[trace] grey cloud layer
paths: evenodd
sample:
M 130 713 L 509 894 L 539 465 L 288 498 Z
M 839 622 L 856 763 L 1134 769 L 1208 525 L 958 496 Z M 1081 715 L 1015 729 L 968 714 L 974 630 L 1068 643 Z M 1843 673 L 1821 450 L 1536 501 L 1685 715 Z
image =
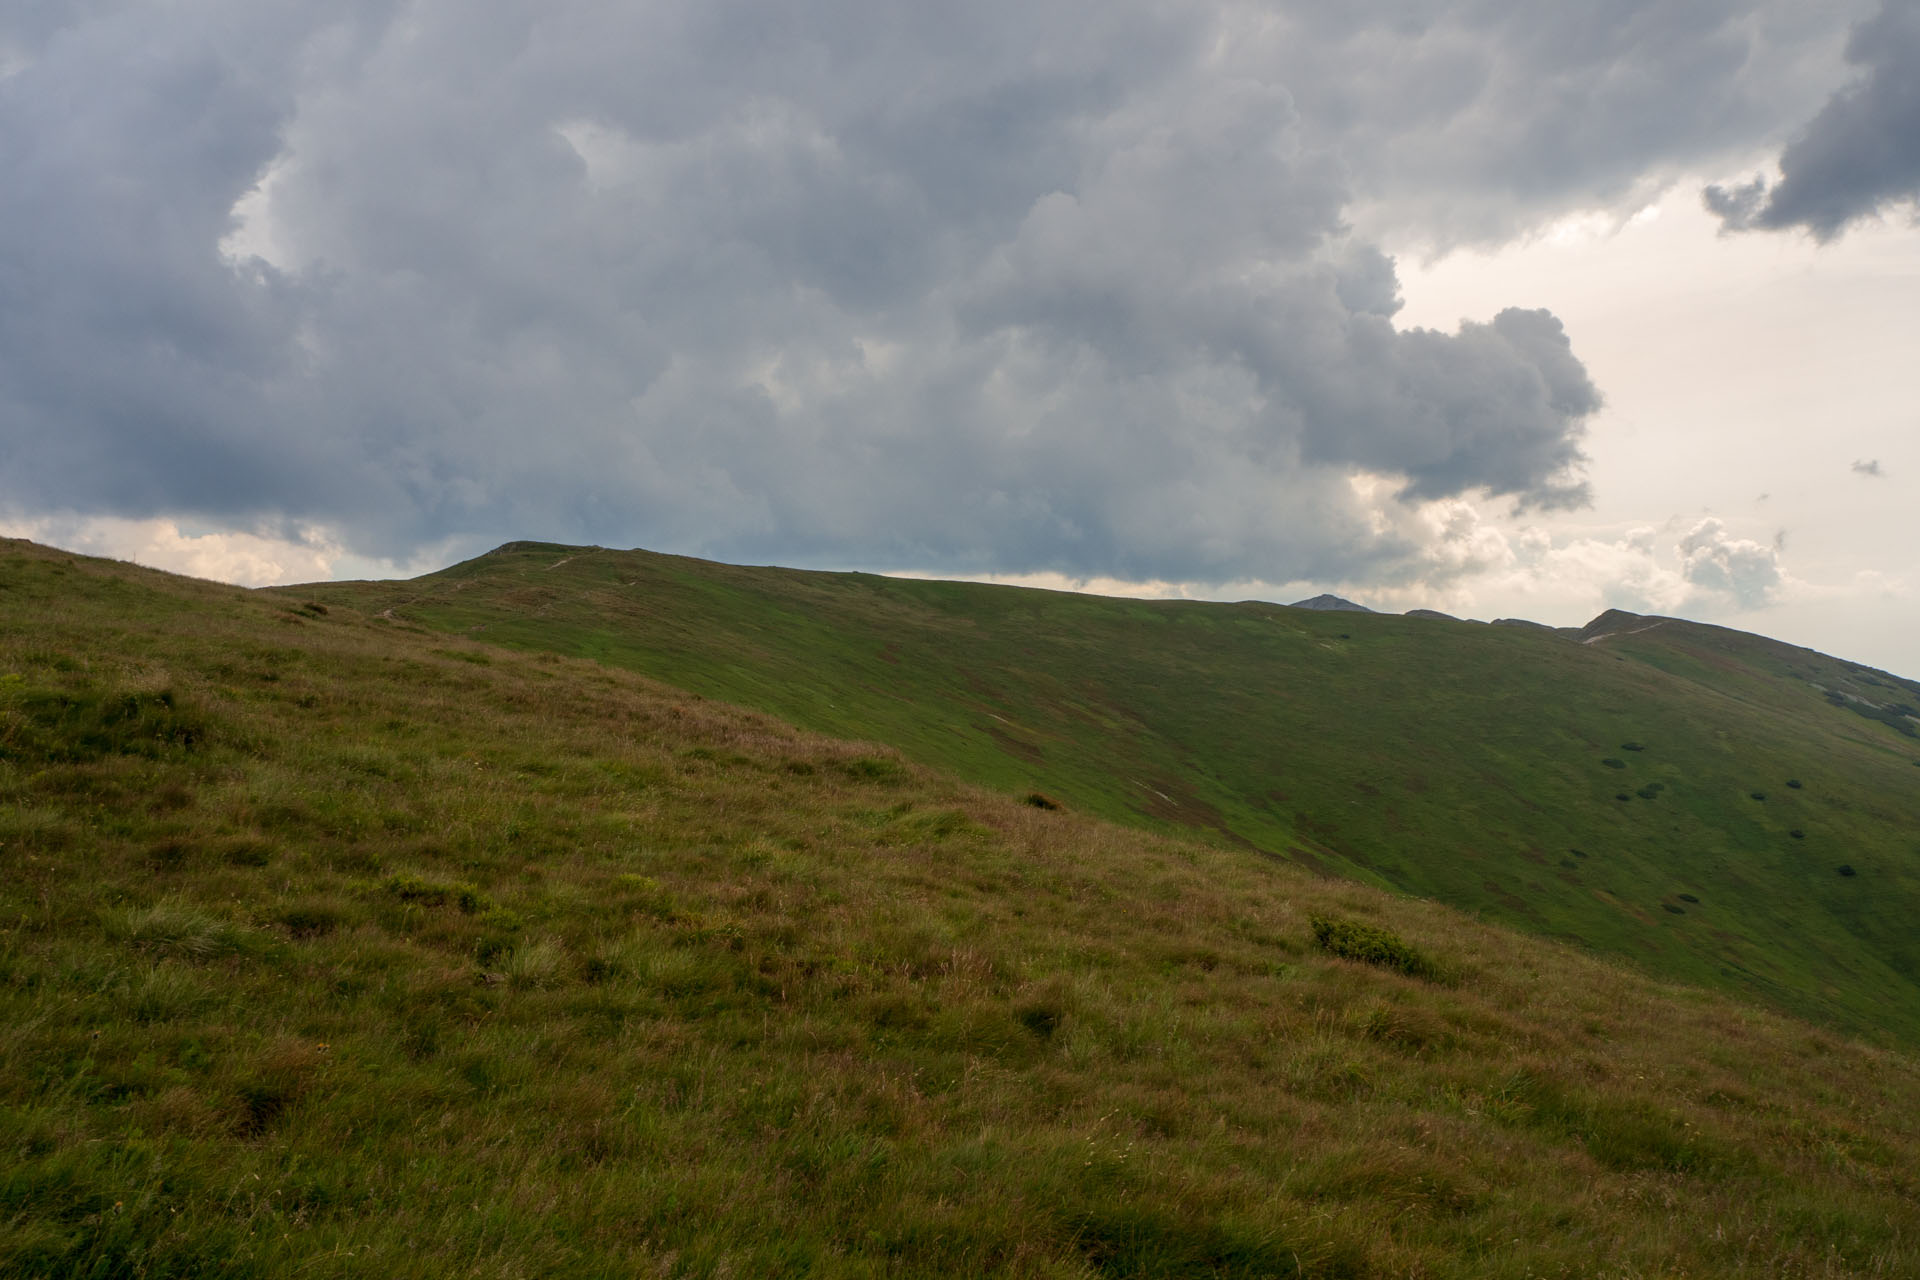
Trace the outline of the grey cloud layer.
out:
M 1861 72 L 1857 80 L 1833 96 L 1780 157 L 1781 179 L 1770 187 L 1763 177 L 1735 188 L 1708 187 L 1705 203 L 1732 230 L 1801 228 L 1823 241 L 1839 235 L 1849 223 L 1875 214 L 1891 205 L 1920 202 L 1920 9 L 1907 0 L 1887 0 L 1881 11 L 1855 29 L 1847 48 L 1847 60 Z
M 365 0 L 304 10 L 205 0 L 176 6 L 36 7 L 0 21 L 0 502 L 24 509 L 335 524 L 361 552 L 394 556 L 434 538 L 541 536 L 814 562 L 1223 581 L 1390 572 L 1418 549 L 1356 496 L 1355 474 L 1386 475 L 1409 501 L 1483 491 L 1541 507 L 1581 502 L 1580 435 L 1599 398 L 1555 317 L 1517 307 L 1451 334 L 1397 329 L 1394 267 L 1353 221 L 1419 223 L 1441 239 L 1501 233 L 1566 204 L 1615 194 L 1644 174 L 1740 143 L 1824 93 L 1819 34 L 1849 16 L 1817 4 L 1619 3 L 1556 18 L 1522 3 L 1165 7 L 1152 4 L 542 3 Z

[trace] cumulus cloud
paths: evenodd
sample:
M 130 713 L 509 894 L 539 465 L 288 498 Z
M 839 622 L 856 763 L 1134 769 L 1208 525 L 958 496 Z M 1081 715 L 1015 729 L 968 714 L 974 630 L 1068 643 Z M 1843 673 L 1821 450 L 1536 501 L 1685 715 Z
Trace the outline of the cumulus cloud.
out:
M 1711 186 L 1705 190 L 1705 202 L 1729 230 L 1801 228 L 1823 241 L 1836 237 L 1851 223 L 1892 206 L 1920 201 L 1920 11 L 1906 0 L 1886 0 L 1881 10 L 1854 30 L 1845 53 L 1859 74 L 1855 81 L 1835 94 L 1780 157 L 1780 180 L 1770 185 L 1763 175 L 1736 187 Z
M 22 520 L 0 520 L 0 535 L 30 539 L 89 555 L 102 556 L 216 581 L 251 586 L 309 582 L 331 576 L 342 555 L 341 548 L 319 531 L 254 532 L 250 531 L 184 531 L 176 521 L 165 519 L 135 520 L 111 517 L 74 518 L 57 516 Z
M 638 7 L 595 0 L 373 0 L 290 6 L 190 0 L 174 6 L 31 6 L 0 21 L 0 273 L 10 296 L 0 315 L 0 503 L 135 519 L 325 528 L 348 554 L 402 558 L 418 547 L 543 537 L 861 567 L 1213 581 L 1417 572 L 1431 561 L 1422 505 L 1482 494 L 1541 510 L 1582 503 L 1582 435 L 1601 398 L 1556 317 L 1517 306 L 1449 333 L 1397 327 L 1398 281 L 1377 229 L 1418 225 L 1437 242 L 1513 234 L 1548 212 L 1612 197 L 1814 109 L 1852 6 L 1782 0 L 1624 0 L 1575 12 L 1529 4 L 1193 5 L 995 0 L 964 6 L 669 0 Z
M 1767 604 L 1782 581 L 1777 549 L 1759 543 L 1730 536 L 1718 519 L 1700 520 L 1678 543 L 1684 580 L 1703 593 L 1725 597 L 1745 609 L 1757 608 Z
M 1461 617 L 1517 616 L 1553 625 L 1580 625 L 1607 609 L 1718 620 L 1819 596 L 1823 589 L 1791 577 L 1778 539 L 1772 547 L 1735 535 L 1716 519 L 1580 533 L 1555 533 L 1537 524 L 1489 520 L 1470 501 L 1450 500 L 1423 505 L 1410 519 L 1428 525 L 1427 536 L 1419 541 L 1422 562 L 1394 579 L 1294 583 L 1247 592 L 1273 598 L 1330 589 L 1387 612 L 1429 607 Z

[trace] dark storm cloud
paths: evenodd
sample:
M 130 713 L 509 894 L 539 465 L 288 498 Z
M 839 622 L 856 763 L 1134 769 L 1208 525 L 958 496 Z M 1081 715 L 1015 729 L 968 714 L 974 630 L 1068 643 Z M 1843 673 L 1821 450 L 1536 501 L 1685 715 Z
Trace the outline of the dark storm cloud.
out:
M 1876 214 L 1888 206 L 1920 200 L 1920 11 L 1907 0 L 1888 0 L 1881 12 L 1855 29 L 1847 48 L 1847 60 L 1861 71 L 1857 81 L 1836 93 L 1780 158 L 1781 179 L 1770 186 L 1761 176 L 1737 187 L 1709 187 L 1704 194 L 1707 205 L 1730 230 L 1802 228 L 1824 242 L 1838 236 L 1850 222 Z
M 1612 0 L 1588 4 L 1440 3 L 1423 0 L 1355 0 L 1350 4 L 1285 4 L 1242 49 L 1246 64 L 1280 68 L 1311 130 L 1338 146 L 1354 168 L 1358 196 L 1376 221 L 1449 242 L 1498 242 L 1560 212 L 1623 200 L 1640 201 L 1688 166 L 1751 148 L 1802 122 L 1834 86 L 1836 34 L 1866 11 L 1868 0 L 1822 4 L 1799 0 Z
M 0 19 L 0 497 L 16 510 L 322 523 L 364 553 L 396 555 L 435 539 L 543 536 L 821 563 L 1199 579 L 1337 577 L 1414 557 L 1418 540 L 1378 504 L 1484 493 L 1539 507 L 1582 501 L 1580 437 L 1599 398 L 1557 319 L 1519 307 L 1451 333 L 1396 329 L 1397 276 L 1364 225 L 1420 225 L 1441 239 L 1494 235 L 1742 139 L 1783 111 L 1812 112 L 1819 31 L 1849 14 L 1813 4 L 1626 0 L 1573 13 L 1515 3 L 1162 7 L 1149 4 L 546 3 L 372 0 L 306 8 L 204 0 L 173 6 L 38 6 Z

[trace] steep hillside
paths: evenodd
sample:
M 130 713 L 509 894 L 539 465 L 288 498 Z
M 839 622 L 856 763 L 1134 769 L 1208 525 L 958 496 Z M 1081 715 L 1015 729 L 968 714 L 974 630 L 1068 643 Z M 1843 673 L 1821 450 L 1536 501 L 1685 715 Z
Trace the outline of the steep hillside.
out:
M 1789 706 L 1810 717 L 1816 715 L 1809 695 L 1890 728 L 1914 743 L 1908 750 L 1920 755 L 1920 682 L 1757 635 L 1679 619 L 1609 610 L 1582 629 L 1576 637 L 1584 644 L 1604 644 L 1607 649 L 1760 706 Z
M 1227 848 L 1166 838 L 968 787 L 875 746 L 827 740 L 598 664 L 487 647 L 305 597 L 251 593 L 4 542 L 0 565 L 0 1274 L 100 1276 L 1518 1276 L 1562 1275 L 1909 1276 L 1920 1270 L 1920 1062 L 1419 903 Z
M 1920 782 L 1920 746 L 1897 725 L 1829 700 L 1885 676 L 1749 637 L 1746 660 L 1712 647 L 1738 634 L 1673 622 L 1587 644 L 1549 629 L 1243 604 L 1132 601 L 990 586 L 736 567 L 674 557 L 521 543 L 412 582 L 312 586 L 304 595 L 508 646 L 596 658 L 837 735 L 873 738 L 1006 793 L 1038 789 L 1080 811 L 1169 831 L 1183 827 L 1277 859 L 1441 900 L 1508 924 L 1631 958 L 1660 974 L 1755 995 L 1780 1008 L 1920 1044 Z M 1851 683 L 1821 686 L 1794 671 L 1844 668 Z

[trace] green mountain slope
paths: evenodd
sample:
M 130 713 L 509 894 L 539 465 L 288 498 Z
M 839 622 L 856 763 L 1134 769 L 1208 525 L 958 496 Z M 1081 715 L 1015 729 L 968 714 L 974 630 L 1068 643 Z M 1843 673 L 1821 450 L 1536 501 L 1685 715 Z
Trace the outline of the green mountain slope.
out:
M 1618 615 L 1606 639 L 1537 629 L 1250 604 L 1130 601 L 1002 587 L 730 566 L 644 553 L 520 543 L 412 582 L 316 585 L 300 593 L 500 644 L 598 659 L 773 713 L 820 732 L 875 739 L 1002 791 L 1040 790 L 1077 810 L 1163 829 L 1195 828 L 1252 851 L 1453 904 L 1501 922 L 1634 959 L 1660 974 L 1757 995 L 1779 1008 L 1920 1044 L 1920 791 L 1919 747 L 1889 713 L 1870 720 L 1848 693 L 1896 694 L 1894 678 L 1736 632 Z
M 885 747 L 829 740 L 599 664 L 488 647 L 308 598 L 241 590 L 0 542 L 0 1275 L 197 1277 L 1004 1276 L 1910 1276 L 1920 1270 L 1920 1062 L 1423 903 L 1222 847 L 1043 810 L 911 765 Z

